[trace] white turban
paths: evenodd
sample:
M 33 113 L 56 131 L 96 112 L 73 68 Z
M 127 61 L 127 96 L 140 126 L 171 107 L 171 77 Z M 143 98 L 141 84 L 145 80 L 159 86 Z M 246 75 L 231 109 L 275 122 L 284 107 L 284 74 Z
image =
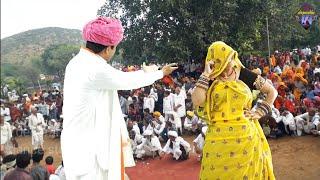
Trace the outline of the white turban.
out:
M 177 138 L 178 136 L 177 132 L 175 131 L 169 131 L 168 134 L 168 136 L 172 136 Z

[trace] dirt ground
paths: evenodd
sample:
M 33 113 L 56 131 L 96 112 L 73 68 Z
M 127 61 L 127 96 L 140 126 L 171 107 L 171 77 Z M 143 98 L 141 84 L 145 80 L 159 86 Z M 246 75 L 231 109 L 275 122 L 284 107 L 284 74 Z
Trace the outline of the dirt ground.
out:
M 276 178 L 280 180 L 315 180 L 320 178 L 320 137 L 306 136 L 301 137 L 285 137 L 275 140 L 268 140 L 272 151 L 274 170 Z M 180 180 L 191 180 L 198 179 L 198 176 L 200 168 L 200 164 L 197 160 L 196 155 L 192 153 L 189 160 L 182 162 L 176 162 L 167 157 L 161 160 L 157 158 L 153 159 L 149 159 L 142 161 L 138 161 L 136 167 L 126 168 L 126 171 L 131 179 L 132 180 L 151 179 L 155 180 L 159 179 L 171 180 L 169 179 Z M 60 139 L 55 139 L 45 136 L 44 141 L 45 157 L 50 155 L 54 157 L 54 165 L 57 167 L 61 162 Z M 19 148 L 15 149 L 16 152 L 24 150 L 32 151 L 30 135 L 25 137 L 18 137 L 17 140 L 19 144 Z M 190 142 L 194 138 L 190 136 L 185 138 Z

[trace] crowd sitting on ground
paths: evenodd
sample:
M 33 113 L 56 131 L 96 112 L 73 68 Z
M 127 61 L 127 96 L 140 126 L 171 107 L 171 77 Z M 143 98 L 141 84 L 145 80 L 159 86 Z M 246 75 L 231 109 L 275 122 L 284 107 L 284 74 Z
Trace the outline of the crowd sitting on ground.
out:
M 197 79 L 202 72 L 203 64 L 194 60 L 188 63 L 179 63 L 179 69 L 170 76 L 165 76 L 162 80 L 155 83 L 151 86 L 129 91 L 118 91 L 122 112 L 126 121 L 133 152 L 135 158 L 140 159 L 159 156 L 160 158 L 170 153 L 174 160 L 182 161 L 188 159 L 190 152 L 198 153 L 198 159 L 201 159 L 205 135 L 207 128 L 206 124 L 194 108 L 191 99 L 191 95 L 195 86 Z M 320 46 L 317 46 L 313 51 L 309 48 L 282 52 L 277 51 L 268 59 L 253 55 L 242 58 L 243 64 L 254 72 L 268 79 L 278 91 L 278 96 L 274 104 L 272 114 L 262 117 L 260 123 L 267 138 L 277 138 L 286 135 L 297 136 L 312 134 L 316 136 L 320 135 L 319 115 L 320 107 Z M 30 164 L 31 155 L 27 152 L 22 152 L 16 155 L 12 155 L 12 148 L 17 145 L 15 137 L 19 136 L 32 135 L 32 143 L 34 151 L 32 154 L 33 166 L 38 166 L 43 157 L 43 134 L 47 134 L 53 137 L 59 137 L 62 129 L 63 118 L 62 114 L 63 98 L 62 92 L 58 90 L 43 91 L 32 94 L 24 94 L 20 96 L 14 91 L 9 91 L 7 87 L 1 89 L 7 98 L 1 101 L 1 154 L 2 162 L 1 171 L 15 167 L 17 168 L 11 173 L 7 173 L 9 178 L 22 173 L 30 175 L 25 168 Z M 265 97 L 258 91 L 252 91 L 255 107 Z M 126 72 L 138 70 L 140 66 L 124 66 L 118 64 L 114 65 Z M 42 175 L 46 174 L 42 167 L 36 168 Z M 191 145 L 185 138 L 195 137 Z M 46 162 L 52 165 L 52 157 L 47 157 Z M 52 166 L 48 172 L 53 173 Z

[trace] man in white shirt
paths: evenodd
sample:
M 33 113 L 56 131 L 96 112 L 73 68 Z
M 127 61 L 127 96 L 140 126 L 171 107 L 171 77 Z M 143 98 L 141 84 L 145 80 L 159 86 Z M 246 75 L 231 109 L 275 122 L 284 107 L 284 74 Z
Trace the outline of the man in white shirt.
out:
M 144 97 L 143 109 L 147 109 L 148 108 L 150 113 L 153 113 L 154 112 L 155 104 L 155 99 L 154 95 L 149 95 L 145 94 L 147 95 Z
M 186 112 L 185 111 L 185 98 L 186 98 L 183 94 L 182 92 L 181 94 L 181 88 L 179 87 L 178 86 L 175 90 L 175 94 L 171 97 L 173 97 L 174 106 L 173 107 L 174 111 L 176 111 L 178 113 L 179 117 L 184 117 Z
M 302 131 L 303 132 L 307 134 L 310 134 L 311 132 L 311 130 L 317 129 L 317 128 L 319 125 L 320 118 L 318 113 L 316 113 L 315 109 L 311 108 L 306 113 L 296 116 L 295 118 L 297 129 L 297 135 L 300 136 L 302 135 Z
M 176 87 L 175 92 L 175 94 L 173 96 L 174 107 L 173 108 L 175 112 L 177 112 L 178 115 L 181 119 L 183 121 L 182 124 L 183 125 L 185 115 L 186 117 L 186 112 L 185 99 L 187 98 L 186 95 L 185 91 L 179 87 Z
M 16 143 L 13 137 L 12 136 L 12 129 L 10 124 L 3 119 L 5 118 L 2 114 L 1 117 L 0 124 L 1 132 L 0 130 L 1 136 L 1 145 L 0 152 L 1 158 L 9 154 L 12 154 L 13 152 L 13 144 L 15 144 Z
M 1 104 L 1 115 L 4 116 L 4 120 L 5 122 L 9 122 L 10 124 L 11 121 L 10 110 L 7 106 L 6 108 L 2 102 Z
M 175 160 L 184 160 L 188 159 L 190 150 L 191 150 L 190 145 L 190 144 L 181 137 L 180 137 L 176 131 L 169 131 L 168 133 L 169 139 L 163 149 L 163 151 L 162 156 L 163 154 L 164 153 L 171 154 Z
M 172 111 L 173 111 L 173 99 L 171 93 L 169 91 L 165 91 L 164 93 L 163 104 L 163 111 L 165 119 L 165 121 L 168 121 L 169 119 L 169 115 L 168 113 Z
M 177 112 L 173 111 L 172 111 L 167 114 L 171 115 L 169 116 L 169 120 L 174 126 L 177 131 L 179 136 L 182 135 L 183 132 L 181 131 L 183 131 L 181 118 L 180 117 Z
M 285 108 L 281 114 L 280 118 L 282 122 L 283 122 L 285 126 L 285 130 L 287 134 L 292 135 L 297 135 L 296 130 L 297 130 L 295 121 L 294 117 L 291 112 L 286 109 Z
M 64 103 L 63 108 L 64 116 L 63 129 L 61 137 L 61 148 L 67 180 L 80 179 L 97 179 L 114 180 L 123 179 L 125 166 L 129 167 L 135 165 L 131 152 L 123 149 L 131 149 L 128 134 L 122 114 L 117 92 L 119 90 L 128 90 L 150 85 L 165 75 L 169 75 L 173 70 L 178 69 L 173 64 L 164 66 L 160 71 L 157 66 L 143 66 L 143 71 L 127 72 L 119 71 L 108 64 L 116 51 L 116 48 L 123 38 L 123 28 L 120 21 L 116 19 L 105 17 L 99 17 L 85 25 L 83 32 L 83 37 L 86 42 L 86 48 L 82 48 L 79 53 L 70 60 L 66 68 L 64 84 Z M 79 157 L 82 157 L 82 161 L 87 163 L 79 163 Z
M 43 140 L 44 128 L 46 125 L 44 121 L 43 115 L 40 113 L 38 113 L 37 108 L 33 107 L 31 107 L 31 114 L 28 118 L 28 125 L 31 131 L 32 135 L 32 141 L 33 149 L 43 148 Z
M 152 130 L 145 130 L 143 134 L 142 143 L 138 145 L 137 146 L 136 155 L 137 153 L 137 158 L 141 159 L 146 156 L 151 156 L 154 158 L 155 155 L 159 156 L 162 151 L 162 148 L 158 137 L 153 135 L 153 134 Z
M 193 113 L 195 112 L 189 111 L 187 111 L 187 115 L 184 122 L 184 129 L 188 131 L 195 132 L 197 128 L 198 121 L 199 121 L 197 116 Z
M 167 132 L 165 126 L 166 128 L 166 123 L 163 116 L 159 113 L 161 112 L 155 111 L 157 112 L 153 113 L 154 117 L 155 117 L 153 121 L 154 127 L 154 133 L 158 136 L 160 141 L 165 141 L 166 143 L 167 139 Z
M 208 128 L 209 127 L 206 126 L 202 127 L 201 133 L 198 135 L 196 139 L 194 139 L 193 143 L 195 150 L 195 151 L 198 155 L 198 160 L 200 161 L 202 157 L 202 152 L 205 141 L 205 135 Z
M 130 142 L 134 158 L 135 156 L 136 158 L 137 152 L 137 146 L 142 143 L 143 136 L 140 134 L 135 134 L 137 133 L 133 130 L 130 130 L 129 133 Z

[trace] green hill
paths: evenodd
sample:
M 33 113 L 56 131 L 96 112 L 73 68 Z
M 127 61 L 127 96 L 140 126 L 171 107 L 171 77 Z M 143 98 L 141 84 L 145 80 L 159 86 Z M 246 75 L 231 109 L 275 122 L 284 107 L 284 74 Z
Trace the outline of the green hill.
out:
M 1 64 L 5 63 L 22 65 L 29 62 L 33 57 L 38 57 L 42 54 L 45 49 L 51 45 L 59 44 L 82 45 L 83 41 L 81 35 L 81 31 L 74 29 L 67 29 L 55 27 L 44 28 L 31 30 L 27 31 L 2 39 L 1 40 Z

